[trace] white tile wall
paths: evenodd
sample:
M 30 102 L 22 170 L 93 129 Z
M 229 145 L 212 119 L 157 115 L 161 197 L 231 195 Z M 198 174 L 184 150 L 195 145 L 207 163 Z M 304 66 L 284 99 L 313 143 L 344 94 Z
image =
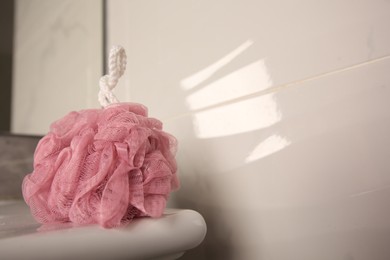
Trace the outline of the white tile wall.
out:
M 177 136 L 180 144 L 178 158 L 182 188 L 172 197 L 171 206 L 194 208 L 203 214 L 208 224 L 208 233 L 204 244 L 196 250 L 187 254 L 183 259 L 216 259 L 337 260 L 356 259 L 385 260 L 390 258 L 390 165 L 387 160 L 390 156 L 390 31 L 390 2 L 373 0 L 353 1 L 197 1 L 115 1 L 108 1 L 108 44 L 122 44 L 128 51 L 128 71 L 117 91 L 119 99 L 143 103 L 150 108 L 150 114 L 163 120 L 167 130 Z
M 13 82 L 12 118 L 12 132 L 27 134 L 44 134 L 48 131 L 50 123 L 71 111 L 86 108 L 99 107 L 97 102 L 98 82 L 102 72 L 102 1 L 88 0 L 77 1 L 71 0 L 18 0 L 16 1 Z

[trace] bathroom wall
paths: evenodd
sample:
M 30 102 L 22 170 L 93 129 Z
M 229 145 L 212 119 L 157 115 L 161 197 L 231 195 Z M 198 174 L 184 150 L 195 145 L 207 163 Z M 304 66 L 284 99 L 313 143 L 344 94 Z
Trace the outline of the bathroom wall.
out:
M 13 64 L 13 78 L 11 130 L 13 133 L 32 134 L 43 134 L 48 131 L 50 123 L 72 110 L 79 110 L 83 108 L 94 108 L 99 107 L 97 100 L 98 82 L 102 73 L 103 39 L 102 33 L 103 23 L 102 19 L 103 13 L 103 5 L 101 0 L 15 0 L 15 30 Z
M 117 90 L 119 100 L 143 103 L 149 107 L 151 116 L 162 119 L 166 129 L 177 137 L 180 145 L 177 157 L 179 163 L 182 188 L 171 197 L 170 206 L 195 209 L 204 216 L 208 225 L 208 233 L 203 245 L 185 255 L 184 259 L 210 259 L 343 260 L 356 259 L 385 260 L 390 258 L 390 104 L 390 2 L 381 0 L 343 1 L 336 0 L 324 1 L 254 1 L 190 0 L 142 1 L 108 0 L 108 45 L 121 44 L 126 48 L 128 56 L 128 69 Z

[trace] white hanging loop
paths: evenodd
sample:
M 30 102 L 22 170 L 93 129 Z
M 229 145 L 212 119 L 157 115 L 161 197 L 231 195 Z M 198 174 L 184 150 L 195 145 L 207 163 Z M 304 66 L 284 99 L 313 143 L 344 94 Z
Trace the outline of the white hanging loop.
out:
M 101 77 L 99 82 L 100 90 L 98 96 L 98 100 L 103 107 L 109 106 L 107 105 L 120 102 L 118 100 L 112 92 L 112 90 L 117 84 L 119 79 L 123 74 L 126 68 L 126 63 L 127 57 L 124 48 L 120 46 L 113 46 L 110 51 L 108 62 L 108 74 Z

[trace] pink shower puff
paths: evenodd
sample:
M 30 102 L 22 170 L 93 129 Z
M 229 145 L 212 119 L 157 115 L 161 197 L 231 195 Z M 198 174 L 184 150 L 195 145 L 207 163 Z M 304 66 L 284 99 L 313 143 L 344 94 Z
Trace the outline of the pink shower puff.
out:
M 22 188 L 25 201 L 30 206 L 32 214 L 38 222 L 47 224 L 59 222 L 72 222 L 76 224 L 90 224 L 97 223 L 106 228 L 115 227 L 136 217 L 143 216 L 158 217 L 162 215 L 169 193 L 179 187 L 179 182 L 176 174 L 177 168 L 174 156 L 176 151 L 177 143 L 175 138 L 162 130 L 162 124 L 159 120 L 147 117 L 147 109 L 143 105 L 131 103 L 120 103 L 111 105 L 103 109 L 92 109 L 69 113 L 63 118 L 53 123 L 48 134 L 40 140 L 34 155 L 34 171 L 25 177 Z

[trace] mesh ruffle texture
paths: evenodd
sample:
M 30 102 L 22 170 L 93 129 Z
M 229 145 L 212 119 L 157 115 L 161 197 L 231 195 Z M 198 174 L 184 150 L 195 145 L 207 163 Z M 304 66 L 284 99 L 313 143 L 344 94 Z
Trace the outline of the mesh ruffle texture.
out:
M 146 216 L 155 217 L 161 216 L 165 208 L 169 193 L 179 187 L 179 182 L 176 174 L 177 170 L 175 158 L 177 143 L 175 138 L 162 130 L 162 124 L 159 120 L 147 117 L 147 108 L 140 104 L 126 103 L 118 103 L 102 109 L 92 109 L 72 112 L 52 124 L 49 133 L 41 139 L 37 146 L 34 156 L 34 171 L 25 177 L 22 187 L 24 199 L 31 209 L 32 214 L 38 222 L 45 224 L 61 222 L 72 222 L 76 224 L 92 224 L 97 223 L 106 228 L 115 227 L 136 217 Z

